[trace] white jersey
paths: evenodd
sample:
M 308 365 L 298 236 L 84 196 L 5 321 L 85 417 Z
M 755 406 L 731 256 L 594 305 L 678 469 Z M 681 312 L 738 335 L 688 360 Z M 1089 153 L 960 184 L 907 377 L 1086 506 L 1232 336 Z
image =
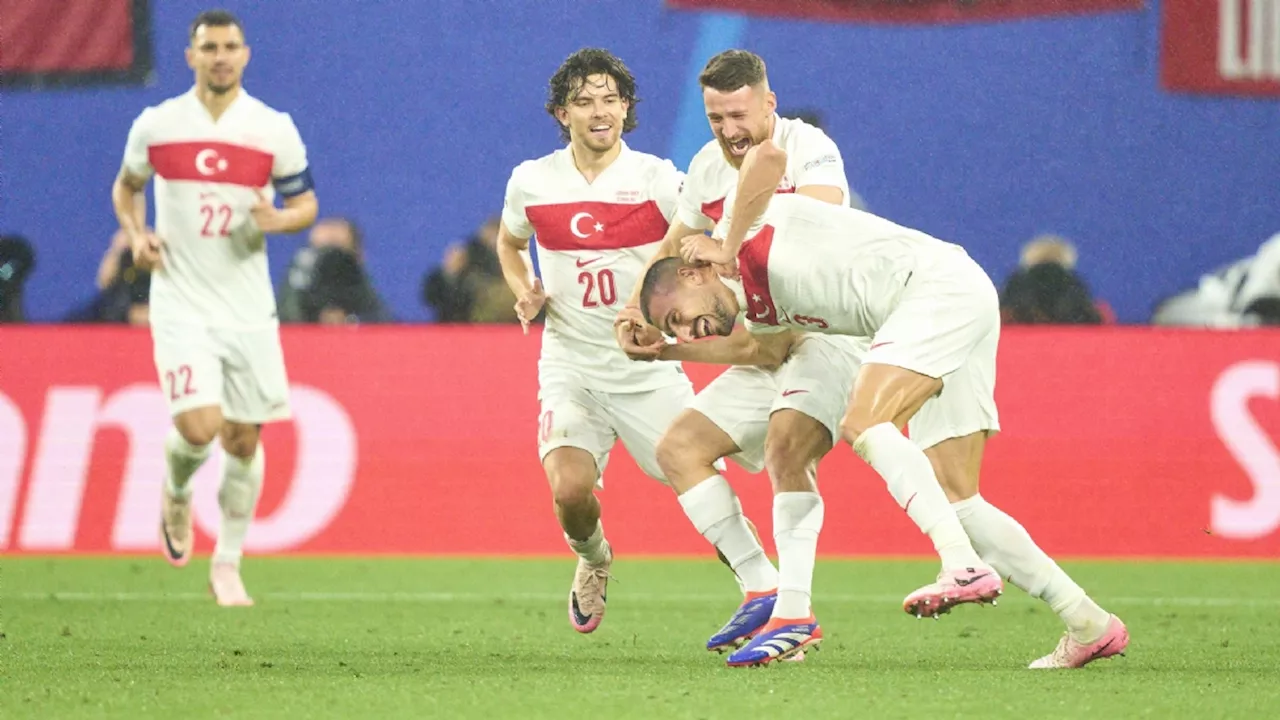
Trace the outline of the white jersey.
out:
M 243 90 L 215 123 L 193 90 L 143 111 L 131 126 L 124 155 L 124 168 L 138 176 L 155 175 L 156 232 L 165 244 L 163 269 L 153 274 L 150 299 L 152 323 L 247 329 L 273 326 L 278 323 L 263 235 L 249 213 L 260 192 L 270 201 L 277 186 L 284 194 L 296 194 L 310 188 L 305 147 L 289 115 L 272 109 Z
M 763 217 L 753 227 L 737 256 L 746 299 L 747 328 L 756 332 L 790 328 L 834 334 L 873 337 L 897 305 L 907 282 L 917 271 L 928 271 L 937 263 L 966 252 L 960 247 L 860 210 L 832 205 L 800 195 L 773 196 Z
M 506 229 L 518 238 L 534 236 L 541 277 L 548 298 L 540 370 L 560 370 L 577 374 L 589 389 L 611 392 L 640 392 L 685 381 L 679 363 L 663 362 L 642 363 L 629 360 L 616 343 L 613 322 L 664 236 L 673 217 L 683 176 L 670 161 L 630 149 L 624 144 L 616 160 L 589 184 L 579 171 L 568 147 L 515 167 L 507 187 L 502 219 Z
M 849 204 L 851 195 L 845 174 L 842 157 L 836 145 L 823 131 L 800 120 L 776 117 L 772 140 L 786 152 L 788 159 L 786 172 L 776 191 L 782 194 L 795 192 L 797 188 L 814 185 L 834 186 L 843 190 L 845 206 Z M 680 198 L 677 220 L 688 227 L 700 230 L 712 230 L 721 221 L 732 201 L 731 197 L 738 182 L 738 170 L 726 160 L 718 141 L 712 139 L 692 159 Z

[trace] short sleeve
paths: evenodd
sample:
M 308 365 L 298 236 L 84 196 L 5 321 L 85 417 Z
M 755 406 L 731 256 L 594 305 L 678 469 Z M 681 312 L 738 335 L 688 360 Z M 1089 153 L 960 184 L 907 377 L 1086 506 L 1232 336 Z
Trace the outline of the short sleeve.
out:
M 711 230 L 715 225 L 715 221 L 703 212 L 703 204 L 707 201 L 703 196 L 703 190 L 696 178 L 697 155 L 690 167 L 690 173 L 686 176 L 678 198 L 677 210 L 675 219 L 687 227 L 702 231 Z
M 286 197 L 296 196 L 314 189 L 309 169 L 305 145 L 290 115 L 282 113 L 275 148 L 273 148 L 274 158 L 272 170 L 273 185 L 280 194 Z
M 669 160 L 663 160 L 654 174 L 651 187 L 650 196 L 658 205 L 660 211 L 669 224 L 676 219 L 678 203 L 685 177 Z
M 513 172 L 507 184 L 502 214 L 502 222 L 505 228 L 513 235 L 523 240 L 533 235 L 534 229 L 526 214 L 526 198 L 520 182 L 521 173 L 519 166 Z
M 140 177 L 148 177 L 154 172 L 149 160 L 149 150 L 151 130 L 150 126 L 154 117 L 154 111 L 148 107 L 134 121 L 128 134 L 122 165 L 129 174 Z
M 799 145 L 795 162 L 796 172 L 794 183 L 797 188 L 816 185 L 824 185 L 838 187 L 845 190 L 848 196 L 848 183 L 845 175 L 843 159 L 838 148 L 832 139 L 820 131 L 815 129 L 805 133 Z
M 307 169 L 308 165 L 305 146 L 291 117 L 287 114 L 282 114 L 282 120 L 279 131 L 278 146 L 274 150 L 275 158 L 272 171 L 273 178 L 282 178 L 298 174 Z

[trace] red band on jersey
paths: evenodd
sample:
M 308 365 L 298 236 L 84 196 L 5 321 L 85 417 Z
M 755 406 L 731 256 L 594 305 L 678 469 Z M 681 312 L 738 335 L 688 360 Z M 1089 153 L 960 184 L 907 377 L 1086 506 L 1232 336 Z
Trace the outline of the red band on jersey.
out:
M 720 199 L 702 204 L 701 209 L 702 214 L 709 218 L 715 223 L 719 223 L 723 216 L 725 197 L 721 197 Z
M 551 251 L 597 250 L 614 250 L 641 246 L 662 240 L 668 228 L 668 222 L 654 200 L 638 204 L 586 202 L 537 205 L 526 207 L 526 214 L 536 233 L 536 241 L 541 248 Z
M 774 227 L 766 224 L 759 233 L 745 241 L 738 253 L 739 269 L 747 303 L 746 314 L 749 321 L 760 324 L 779 325 L 778 314 L 770 290 L 768 267 L 768 260 L 774 236 Z
M 187 181 L 226 184 L 255 188 L 265 187 L 270 181 L 274 158 L 273 154 L 257 149 L 228 143 L 195 141 L 157 144 L 148 148 L 149 162 L 158 176 L 170 181 Z
M 723 217 L 724 213 L 724 204 L 727 197 L 722 197 L 717 200 L 709 202 L 703 203 L 701 207 L 701 212 L 715 223 L 719 223 Z M 795 187 L 788 188 L 780 188 L 775 191 L 775 194 L 789 194 L 797 192 Z

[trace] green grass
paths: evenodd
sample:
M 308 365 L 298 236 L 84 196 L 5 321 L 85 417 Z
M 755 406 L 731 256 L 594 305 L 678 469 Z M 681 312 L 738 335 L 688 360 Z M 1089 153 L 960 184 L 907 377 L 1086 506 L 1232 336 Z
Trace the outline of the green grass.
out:
M 1013 589 L 997 608 L 962 607 L 938 622 L 911 619 L 900 611 L 900 597 L 932 576 L 933 564 L 914 562 L 820 561 L 816 579 L 816 608 L 828 639 L 805 663 L 735 671 L 701 648 L 706 637 L 726 619 L 737 599 L 731 578 L 715 562 L 618 560 L 606 622 L 591 636 L 579 636 L 567 624 L 565 602 L 572 560 L 250 559 L 244 579 L 259 601 L 253 609 L 219 609 L 203 594 L 206 559 L 180 572 L 149 558 L 3 558 L 0 569 L 0 718 L 144 717 L 189 718 L 211 717 L 644 718 L 866 717 L 871 718 L 1259 718 L 1280 716 L 1280 566 L 1271 564 L 1065 563 L 1098 600 L 1125 620 L 1133 638 L 1127 657 L 1099 662 L 1079 672 L 1031 672 L 1025 664 L 1054 648 L 1062 627 L 1046 607 Z

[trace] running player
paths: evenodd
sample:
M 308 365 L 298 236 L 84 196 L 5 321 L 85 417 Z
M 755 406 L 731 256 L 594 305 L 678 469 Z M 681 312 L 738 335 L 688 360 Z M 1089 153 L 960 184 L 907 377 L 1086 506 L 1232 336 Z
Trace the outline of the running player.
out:
M 620 439 L 646 475 L 666 482 L 654 452 L 658 439 L 693 396 L 692 387 L 678 363 L 631 363 L 613 339 L 612 321 L 670 226 L 684 176 L 668 161 L 630 149 L 620 137 L 635 127 L 636 85 L 630 72 L 620 60 L 602 49 L 585 49 L 571 55 L 551 78 L 547 108 L 561 129 L 564 148 L 516 167 L 508 183 L 497 250 L 506 280 L 517 298 L 516 310 L 525 328 L 546 307 L 546 319 L 539 369 L 539 452 L 566 541 L 579 558 L 569 597 L 569 621 L 578 632 L 591 633 L 603 619 L 612 553 L 601 526 L 599 502 L 595 495 L 615 441 Z M 529 238 L 536 235 L 541 278 L 534 278 L 528 254 Z
M 691 406 L 679 415 L 658 444 L 658 461 L 692 523 L 718 550 L 737 575 L 746 598 L 727 623 L 706 642 L 709 651 L 735 648 L 766 624 L 777 607 L 786 618 L 807 613 L 809 585 L 778 574 L 754 533 L 741 518 L 741 506 L 730 486 L 714 465 L 719 458 L 731 457 L 752 474 L 766 468 L 778 497 L 774 539 L 778 545 L 815 544 L 822 520 L 822 500 L 816 485 L 816 466 L 833 444 L 865 343 L 854 338 L 813 335 L 779 369 L 732 366 L 699 393 Z M 798 120 L 779 117 L 763 59 L 747 50 L 728 50 L 710 59 L 700 76 L 706 114 L 714 137 L 693 157 L 680 196 L 677 215 L 653 261 L 680 254 L 680 241 L 691 234 L 713 229 L 722 218 L 725 200 L 737 183 L 738 169 L 748 149 L 770 138 L 788 151 L 788 168 L 774 192 L 800 194 L 838 205 L 848 205 L 850 193 L 840 153 L 834 142 L 819 129 Z M 632 359 L 652 360 L 663 345 L 638 310 L 640 289 L 637 283 L 629 307 L 618 315 L 617 340 Z M 697 344 L 667 348 L 668 359 L 697 360 Z M 807 525 L 792 527 L 790 517 L 807 518 Z M 660 341 L 647 347 L 636 338 Z M 727 281 L 739 293 L 741 285 Z
M 752 149 L 745 162 L 724 241 L 692 236 L 681 245 L 683 258 L 660 261 L 645 275 L 641 307 L 660 330 L 686 340 L 731 333 L 739 306 L 734 294 L 705 263 L 738 264 L 750 302 L 747 313 L 750 334 L 742 337 L 736 356 L 766 363 L 788 351 L 797 329 L 871 337 L 841 429 L 842 438 L 885 479 L 892 496 L 934 543 L 944 564 L 936 582 L 908 595 L 903 608 L 911 614 L 937 616 L 959 603 L 991 601 L 1002 589 L 1000 575 L 1051 605 L 1068 627 L 1055 651 L 1031 663 L 1032 668 L 1072 668 L 1123 652 L 1129 640 L 1124 623 L 1095 604 L 1031 539 L 1022 526 L 978 495 L 978 473 L 987 438 L 999 428 L 994 399 L 994 374 L 1000 324 L 996 292 L 988 276 L 961 248 L 863 212 L 792 196 L 774 197 L 773 189 L 786 170 L 786 153 L 770 141 Z M 822 637 L 814 616 L 787 618 L 776 614 L 760 634 L 730 658 L 730 664 L 760 664 L 788 655 Z M 780 546 L 780 567 L 795 562 L 812 567 L 813 555 L 784 554 Z M 909 422 L 915 445 L 899 431 Z
M 260 494 L 266 460 L 259 440 L 261 424 L 290 418 L 289 391 L 265 249 L 265 233 L 296 233 L 313 223 L 318 209 L 303 143 L 290 116 L 271 108 L 242 90 L 242 74 L 251 56 L 240 21 L 225 10 L 201 13 L 191 25 L 186 58 L 196 81 L 191 91 L 143 111 L 130 128 L 122 168 L 111 190 L 115 214 L 131 242 L 136 266 L 153 271 L 150 301 L 154 359 L 174 423 L 166 442 L 166 477 L 163 485 L 161 526 L 164 556 L 177 567 L 188 563 L 193 549 L 190 478 L 209 456 L 214 440 L 220 438 L 224 455 L 219 497 L 221 520 L 210 572 L 210 586 L 218 605 L 253 605 L 238 572 L 244 540 Z M 155 175 L 156 233 L 146 231 L 145 186 Z M 283 210 L 273 206 L 274 194 L 283 195 Z

